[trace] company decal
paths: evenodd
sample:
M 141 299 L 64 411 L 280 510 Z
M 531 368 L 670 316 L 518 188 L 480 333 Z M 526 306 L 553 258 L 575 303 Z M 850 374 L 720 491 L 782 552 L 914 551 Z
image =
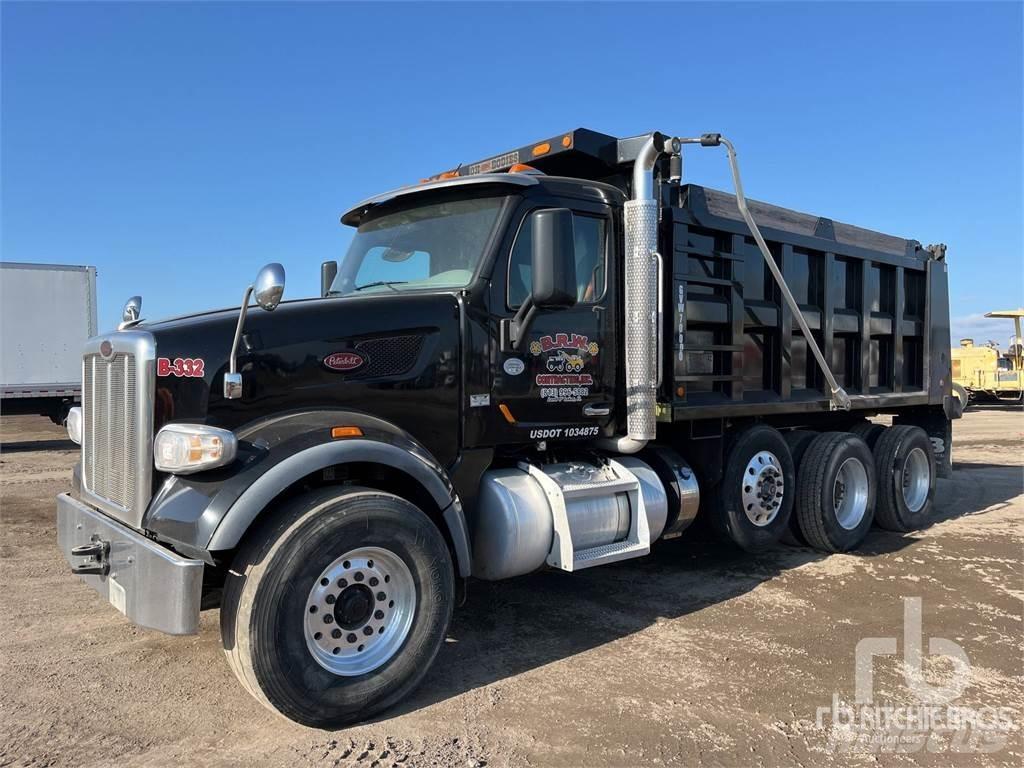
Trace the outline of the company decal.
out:
M 507 358 L 503 364 L 503 369 L 506 374 L 512 376 L 516 376 L 522 373 L 525 369 L 525 363 L 519 358 Z
M 203 378 L 205 365 L 203 358 L 171 358 L 159 357 L 156 362 L 157 376 L 162 377 Z
M 349 351 L 343 352 L 336 352 L 326 356 L 323 361 L 324 366 L 329 369 L 334 371 L 345 372 L 352 371 L 361 368 L 366 362 L 365 358 L 357 353 Z
M 490 405 L 490 398 L 489 394 L 470 394 L 470 407 L 482 407 Z
M 467 170 L 467 175 L 473 175 L 495 171 L 502 170 L 520 162 L 519 150 L 511 152 L 470 165 Z
M 583 372 L 587 362 L 599 353 L 599 345 L 584 335 L 573 333 L 557 333 L 552 335 L 546 335 L 530 343 L 530 353 L 536 357 L 544 356 L 544 368 L 548 371 L 536 374 L 535 383 L 540 389 L 540 398 L 549 403 L 569 403 L 580 402 L 590 395 L 590 388 L 594 383 L 592 374 Z

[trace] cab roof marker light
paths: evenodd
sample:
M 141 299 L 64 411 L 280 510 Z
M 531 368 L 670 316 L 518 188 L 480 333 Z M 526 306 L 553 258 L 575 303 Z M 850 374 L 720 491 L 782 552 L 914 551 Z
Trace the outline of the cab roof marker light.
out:
M 546 154 L 551 151 L 551 147 L 550 143 L 544 142 L 533 147 L 531 154 L 536 157 Z

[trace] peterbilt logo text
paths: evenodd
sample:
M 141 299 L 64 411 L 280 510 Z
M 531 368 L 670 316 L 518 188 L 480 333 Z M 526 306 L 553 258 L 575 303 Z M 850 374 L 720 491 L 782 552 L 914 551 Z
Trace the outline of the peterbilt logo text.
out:
M 323 363 L 326 368 L 336 371 L 345 372 L 355 370 L 363 366 L 366 362 L 364 358 L 356 352 L 335 352 L 324 358 Z

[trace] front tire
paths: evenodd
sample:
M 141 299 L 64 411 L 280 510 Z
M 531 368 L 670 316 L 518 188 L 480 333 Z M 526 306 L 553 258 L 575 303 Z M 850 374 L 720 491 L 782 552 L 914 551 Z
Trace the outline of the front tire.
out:
M 225 585 L 221 616 L 222 638 L 229 663 L 245 687 L 267 707 L 289 719 L 308 726 L 330 728 L 366 718 L 398 702 L 421 681 L 444 640 L 454 601 L 454 577 L 451 559 L 441 532 L 421 510 L 402 498 L 369 488 L 322 489 L 294 499 L 243 544 L 236 556 Z

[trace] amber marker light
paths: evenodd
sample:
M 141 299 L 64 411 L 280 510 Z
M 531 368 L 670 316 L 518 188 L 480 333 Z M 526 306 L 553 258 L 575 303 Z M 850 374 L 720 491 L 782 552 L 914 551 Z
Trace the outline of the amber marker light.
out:
M 510 410 L 506 404 L 502 403 L 503 404 L 499 404 L 499 410 L 509 424 L 515 424 L 516 420 L 512 414 Z
M 331 437 L 335 439 L 353 437 L 358 437 L 363 436 L 362 430 L 356 426 L 336 426 L 331 429 Z
M 548 153 L 551 148 L 549 143 L 545 142 L 534 147 L 531 152 L 534 157 L 537 157 Z

